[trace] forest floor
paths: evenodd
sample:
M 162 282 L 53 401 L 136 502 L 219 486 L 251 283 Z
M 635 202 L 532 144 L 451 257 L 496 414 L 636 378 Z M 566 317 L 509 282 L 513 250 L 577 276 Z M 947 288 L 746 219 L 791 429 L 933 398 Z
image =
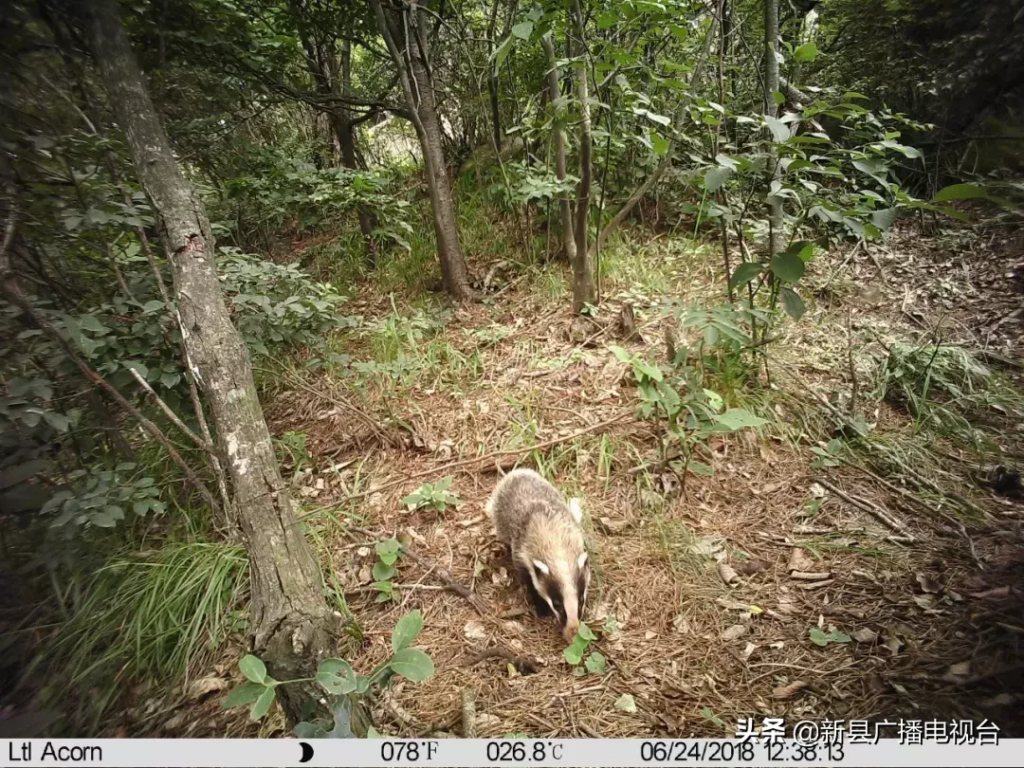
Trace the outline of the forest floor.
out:
M 363 383 L 300 368 L 265 406 L 275 436 L 302 432 L 310 455 L 294 475 L 298 496 L 307 512 L 334 505 L 304 522 L 325 570 L 343 593 L 365 639 L 348 658 L 363 673 L 388 656 L 390 632 L 402 614 L 419 607 L 426 622 L 416 643 L 433 657 L 437 673 L 425 683 L 398 681 L 376 711 L 379 731 L 391 735 L 461 734 L 460 688 L 475 691 L 479 736 L 729 736 L 738 718 L 784 717 L 790 725 L 800 720 L 990 719 L 1007 735 L 1024 736 L 1024 569 L 1024 501 L 993 492 L 973 479 L 987 463 L 956 437 L 957 416 L 997 437 L 1006 457 L 1024 463 L 1024 406 L 1019 369 L 999 358 L 1024 359 L 1024 237 L 958 227 L 926 236 L 910 226 L 885 245 L 829 253 L 812 261 L 802 289 L 809 311 L 799 323 L 782 322 L 768 348 L 770 385 L 743 386 L 725 365 L 708 387 L 772 421 L 765 427 L 712 439 L 713 476 L 680 477 L 659 465 L 657 426 L 636 417 L 637 390 L 609 343 L 664 363 L 663 334 L 674 302 L 723 302 L 720 250 L 681 238 L 652 237 L 609 252 L 603 305 L 588 332 L 573 326 L 560 267 L 498 275 L 496 296 L 443 318 L 365 289 L 356 309 L 375 322 L 371 333 L 347 340 L 343 352 L 375 364 Z M 605 674 L 570 667 L 555 625 L 536 619 L 503 564 L 482 507 L 498 478 L 517 463 L 543 469 L 566 494 L 582 498 L 594 576 L 586 620 L 607 663 Z M 949 398 L 944 408 L 911 416 L 904 401 L 877 396 L 886 361 L 896 349 L 921 347 L 933 340 L 974 350 L 1001 384 Z M 164 734 L 197 735 L 215 722 L 219 733 L 254 735 L 243 711 L 219 712 L 222 690 L 164 726 Z M 398 600 L 378 604 L 371 574 L 377 540 L 400 535 L 419 559 L 398 560 Z M 816 461 L 810 447 L 842 435 L 836 414 L 846 413 L 852 407 L 872 427 L 869 440 L 847 440 L 846 461 Z M 403 497 L 448 475 L 461 506 L 408 512 Z M 642 340 L 616 338 L 613 321 L 624 303 L 633 306 Z M 240 643 L 206 675 L 237 678 Z M 483 612 L 443 586 L 441 569 L 478 596 Z M 262 724 L 262 735 L 284 735 L 278 712 Z

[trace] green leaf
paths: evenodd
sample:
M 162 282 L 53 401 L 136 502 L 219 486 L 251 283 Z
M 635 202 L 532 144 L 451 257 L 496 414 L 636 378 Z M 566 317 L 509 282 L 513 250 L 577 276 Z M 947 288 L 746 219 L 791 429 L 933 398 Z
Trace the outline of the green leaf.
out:
M 615 345 L 609 345 L 609 349 L 614 353 L 619 361 L 629 363 L 633 357 L 628 352 L 619 346 Z
M 773 91 L 772 94 L 773 99 L 776 105 L 780 106 L 785 103 L 785 96 L 782 92 L 778 91 Z
M 586 623 L 581 622 L 578 630 L 577 631 L 578 636 L 587 641 L 592 641 L 596 640 L 596 636 Z
M 896 220 L 898 213 L 897 208 L 888 208 L 871 212 L 871 220 L 873 224 L 881 230 L 887 230 Z
M 690 459 L 686 466 L 687 470 L 694 473 L 695 475 L 707 477 L 714 477 L 714 469 L 713 467 L 695 459 Z
M 417 648 L 404 648 L 394 654 L 389 665 L 394 672 L 415 682 L 427 680 L 434 674 L 435 669 L 433 661 L 425 652 Z
M 790 137 L 790 130 L 788 126 L 779 119 L 766 114 L 765 118 L 776 143 L 785 143 Z
M 371 739 L 382 739 L 383 737 L 376 729 L 376 728 L 370 725 L 367 730 L 366 738 Z
M 818 56 L 819 51 L 815 43 L 812 41 L 797 47 L 794 52 L 794 59 L 799 62 L 809 62 L 814 60 Z
M 759 427 L 768 423 L 767 420 L 755 415 L 744 409 L 734 408 L 726 411 L 722 414 L 714 417 L 719 424 L 733 431 L 750 427 Z
M 268 680 L 267 670 L 263 661 L 259 658 L 251 654 L 248 654 L 239 661 L 239 668 L 248 680 L 260 684 L 265 684 Z
M 375 551 L 383 562 L 388 565 L 393 565 L 397 559 L 400 546 L 396 539 L 393 538 L 378 542 L 375 546 Z
M 729 167 L 718 167 L 710 168 L 705 174 L 704 179 L 705 187 L 708 192 L 713 192 L 717 191 L 733 172 Z
M 393 566 L 387 564 L 382 561 L 379 561 L 374 564 L 372 571 L 373 579 L 379 581 L 387 581 L 394 577 L 396 570 Z
M 565 648 L 563 652 L 563 656 L 569 664 L 574 666 L 579 664 L 588 645 L 587 641 L 581 637 L 577 636 L 569 647 Z
M 164 305 L 163 301 L 159 300 L 153 300 L 146 302 L 143 306 L 143 311 L 146 313 L 150 313 L 159 310 L 163 309 Z
M 619 19 L 618 15 L 610 12 L 604 12 L 597 15 L 597 26 L 599 30 L 604 30 L 616 25 L 618 23 Z
M 829 642 L 829 638 L 825 634 L 819 627 L 815 626 L 809 631 L 810 640 L 817 645 L 823 647 L 827 646 Z
M 747 284 L 758 276 L 764 269 L 764 265 L 758 262 L 748 261 L 740 264 L 734 272 L 730 281 L 731 286 L 734 288 Z
M 70 426 L 71 423 L 69 418 L 63 414 L 52 411 L 42 411 L 42 417 L 51 427 L 59 432 L 66 432 Z
M 513 36 L 523 40 L 528 40 L 533 31 L 534 25 L 531 21 L 524 21 L 513 26 L 511 30 Z
M 250 704 L 258 699 L 263 693 L 266 690 L 267 686 L 257 683 L 251 681 L 247 681 L 231 690 L 221 705 L 224 710 L 240 706 Z
M 144 379 L 148 379 L 148 367 L 141 363 L 134 361 L 124 361 L 123 365 L 128 368 L 134 370 Z
M 965 200 L 986 197 L 986 192 L 978 185 L 967 183 L 961 183 L 948 186 L 939 191 L 933 198 L 933 202 L 943 202 L 957 200 Z
M 319 664 L 316 676 L 317 682 L 329 693 L 333 695 L 343 695 L 356 691 L 356 675 L 350 664 L 342 659 L 326 659 Z
M 596 651 L 590 654 L 587 658 L 585 664 L 588 671 L 594 674 L 605 674 L 606 670 L 606 658 L 600 653 Z
M 769 266 L 772 272 L 780 279 L 786 282 L 793 283 L 798 282 L 805 272 L 805 264 L 799 255 L 789 250 L 776 255 L 772 260 Z
M 851 637 L 848 635 L 840 631 L 833 631 L 830 636 L 831 641 L 838 643 L 846 643 L 851 642 Z
M 293 734 L 296 738 L 303 739 L 327 738 L 329 735 L 325 729 L 318 725 L 308 722 L 299 722 L 293 729 Z
M 496 74 L 500 70 L 509 53 L 514 39 L 512 35 L 509 35 L 498 47 L 494 53 L 494 70 Z
M 260 720 L 266 715 L 274 701 L 276 694 L 276 687 L 266 687 L 250 710 L 250 719 L 255 722 Z
M 663 157 L 668 153 L 670 146 L 669 141 L 656 132 L 652 131 L 650 135 L 653 149 L 656 154 Z
M 417 609 L 403 616 L 396 625 L 392 634 L 392 647 L 395 652 L 399 651 L 410 646 L 422 630 L 424 622 L 421 611 Z
M 806 311 L 806 307 L 801 297 L 794 290 L 787 286 L 783 286 L 780 291 L 780 296 L 785 310 L 788 315 L 795 320 L 799 320 L 803 316 Z

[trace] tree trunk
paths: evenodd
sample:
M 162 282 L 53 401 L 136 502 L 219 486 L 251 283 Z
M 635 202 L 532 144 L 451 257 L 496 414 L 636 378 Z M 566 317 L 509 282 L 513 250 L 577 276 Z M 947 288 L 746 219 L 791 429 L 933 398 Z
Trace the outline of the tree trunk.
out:
M 343 107 L 332 112 L 337 121 L 336 132 L 343 166 L 352 170 L 359 170 L 351 112 Z M 377 259 L 376 244 L 372 237 L 375 226 L 375 217 L 368 205 L 362 203 L 357 206 L 358 220 L 366 251 L 367 264 L 371 269 L 375 267 Z M 351 89 L 351 43 L 347 40 L 342 42 L 340 78 L 335 80 L 332 87 L 344 93 Z
M 586 304 L 596 304 L 596 287 L 593 263 L 588 245 L 588 231 L 592 178 L 592 142 L 587 67 L 585 62 L 581 62 L 576 80 L 581 116 L 580 141 L 580 179 L 575 214 L 576 218 L 575 227 L 576 257 L 573 263 L 573 308 L 577 313 Z M 573 0 L 576 32 L 580 40 L 585 39 L 585 21 L 579 0 Z
M 778 12 L 778 0 L 764 0 L 765 50 L 765 114 L 771 117 L 777 117 L 778 110 L 773 94 L 779 90 L 779 65 L 776 53 L 779 35 Z M 769 199 L 769 224 L 770 228 L 769 245 L 769 253 L 772 257 L 783 250 L 784 236 L 784 225 L 782 199 L 772 195 Z M 769 162 L 771 169 L 771 181 L 781 180 L 781 168 L 778 162 L 778 153 L 773 143 L 769 151 Z
M 430 197 L 443 280 L 446 290 L 458 300 L 473 299 L 477 297 L 470 287 L 468 272 L 461 248 L 450 186 L 444 160 L 443 139 L 437 112 L 430 69 L 428 33 L 425 14 L 419 11 L 416 0 L 410 0 L 401 12 L 406 16 L 403 24 L 391 25 L 379 0 L 371 0 L 380 30 L 396 67 L 422 150 L 427 187 Z M 396 41 L 399 34 L 403 34 L 401 50 Z
M 274 454 L 271 438 L 257 397 L 247 350 L 230 320 L 219 285 L 214 241 L 202 202 L 177 165 L 116 11 L 115 0 L 95 0 L 92 4 L 91 34 L 93 51 L 120 127 L 124 130 L 136 173 L 154 205 L 162 240 L 172 266 L 179 323 L 189 364 L 210 405 L 218 448 L 228 472 L 233 502 L 250 561 L 251 603 L 254 651 L 264 659 L 272 676 L 279 680 L 312 677 L 320 659 L 333 652 L 335 618 L 321 596 L 321 574 L 296 518 Z M 293 724 L 301 719 L 300 710 L 314 689 L 298 685 L 281 687 L 281 701 L 286 715 Z
M 495 66 L 489 65 L 488 88 L 492 127 L 492 134 L 495 151 L 500 158 L 502 140 L 498 89 L 498 80 Z M 495 38 L 498 10 L 500 6 L 500 0 L 493 0 L 489 29 L 489 54 L 493 56 L 495 48 Z
M 550 31 L 542 37 L 542 45 L 548 58 L 549 71 L 547 76 L 549 97 L 554 110 L 555 144 L 555 157 L 556 177 L 559 182 L 564 182 L 566 177 L 566 161 L 565 100 L 561 97 L 559 85 L 560 78 L 554 46 Z M 568 191 L 559 195 L 559 202 L 562 239 L 565 259 L 574 266 L 577 261 L 576 246 L 571 205 Z

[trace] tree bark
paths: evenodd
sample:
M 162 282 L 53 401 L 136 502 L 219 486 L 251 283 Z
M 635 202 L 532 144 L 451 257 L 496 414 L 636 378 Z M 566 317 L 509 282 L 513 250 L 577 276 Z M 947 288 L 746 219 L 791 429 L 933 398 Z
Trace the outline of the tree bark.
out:
M 764 0 L 765 58 L 765 114 L 771 117 L 777 117 L 778 110 L 773 94 L 779 90 L 779 65 L 776 52 L 779 37 L 778 0 Z M 784 236 L 784 225 L 782 199 L 773 195 L 769 200 L 769 255 L 774 256 L 783 250 Z M 769 150 L 769 163 L 771 167 L 771 182 L 781 180 L 781 168 L 778 161 L 778 153 L 773 143 Z
M 458 300 L 475 299 L 477 294 L 470 288 L 468 272 L 461 247 L 451 191 L 443 154 L 443 137 L 436 107 L 431 70 L 426 14 L 419 10 L 416 0 L 410 0 L 399 13 L 405 17 L 402 24 L 392 25 L 379 0 L 370 0 L 380 28 L 396 68 L 422 151 L 426 181 L 430 198 L 444 286 L 449 293 Z M 399 39 L 404 47 L 398 48 Z
M 580 181 L 577 195 L 575 228 L 576 258 L 572 263 L 573 271 L 573 310 L 578 313 L 585 304 L 595 304 L 597 300 L 596 285 L 592 259 L 588 245 L 588 229 L 593 169 L 592 160 L 592 140 L 588 77 L 586 63 L 581 61 L 576 81 L 581 116 L 580 139 Z M 573 0 L 576 32 L 581 42 L 585 39 L 585 20 L 579 0 Z
M 92 48 L 115 114 L 126 137 L 135 170 L 156 211 L 161 238 L 172 267 L 179 325 L 184 341 L 188 363 L 210 405 L 217 446 L 228 472 L 233 502 L 250 562 L 252 627 L 254 651 L 264 659 L 271 674 L 278 680 L 312 677 L 320 659 L 334 652 L 333 626 L 338 617 L 329 610 L 321 595 L 322 576 L 295 517 L 292 504 L 279 472 L 268 429 L 256 393 L 248 353 L 227 312 L 216 271 L 215 245 L 202 201 L 178 167 L 164 129 L 156 113 L 113 0 L 93 0 L 90 27 Z M 298 685 L 282 687 L 280 701 L 290 722 L 298 722 L 304 705 L 314 688 Z
M 565 122 L 566 118 L 565 101 L 560 94 L 560 78 L 554 46 L 550 31 L 543 36 L 541 41 L 547 57 L 549 66 L 547 87 L 554 112 L 554 127 L 555 159 L 556 177 L 560 183 L 566 180 L 566 139 Z M 570 264 L 575 265 L 577 259 L 572 210 L 568 190 L 559 195 L 560 222 L 564 256 Z

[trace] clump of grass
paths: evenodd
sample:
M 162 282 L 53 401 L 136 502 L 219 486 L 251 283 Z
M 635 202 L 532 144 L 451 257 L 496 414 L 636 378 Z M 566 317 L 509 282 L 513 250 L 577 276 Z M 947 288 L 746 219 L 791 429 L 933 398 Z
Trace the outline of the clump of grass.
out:
M 102 692 L 100 699 L 89 699 L 89 715 L 97 723 L 123 690 L 117 683 L 147 683 L 163 686 L 188 678 L 190 670 L 200 667 L 223 642 L 230 632 L 242 629 L 245 621 L 239 609 L 242 597 L 248 586 L 248 561 L 242 547 L 218 543 L 169 543 L 160 549 L 137 555 L 114 557 L 97 572 L 84 592 L 85 596 L 74 616 L 57 630 L 43 663 L 50 667 L 52 683 L 48 690 L 55 701 L 75 692 Z

